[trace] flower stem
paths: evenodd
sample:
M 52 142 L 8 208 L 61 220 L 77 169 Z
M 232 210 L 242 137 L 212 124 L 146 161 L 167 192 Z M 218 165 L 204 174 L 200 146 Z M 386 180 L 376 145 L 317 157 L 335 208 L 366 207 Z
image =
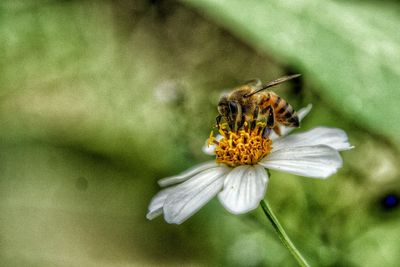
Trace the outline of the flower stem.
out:
M 294 245 L 289 238 L 281 225 L 273 212 L 270 207 L 267 201 L 263 200 L 261 200 L 261 206 L 265 214 L 278 234 L 278 235 L 285 247 L 286 247 L 296 260 L 300 266 L 305 267 L 309 267 L 309 265 L 301 254 Z

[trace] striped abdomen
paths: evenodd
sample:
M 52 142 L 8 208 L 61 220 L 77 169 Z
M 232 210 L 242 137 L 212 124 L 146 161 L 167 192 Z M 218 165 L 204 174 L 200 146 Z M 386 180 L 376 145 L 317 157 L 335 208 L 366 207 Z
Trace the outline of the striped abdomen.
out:
M 279 96 L 272 92 L 267 92 L 263 93 L 260 93 L 259 100 L 259 105 L 261 108 L 260 115 L 262 116 L 266 114 L 269 106 L 271 106 L 273 110 L 275 119 L 275 125 L 282 124 L 286 126 L 295 127 L 299 127 L 299 119 L 296 113 L 291 105 L 287 101 L 283 99 Z

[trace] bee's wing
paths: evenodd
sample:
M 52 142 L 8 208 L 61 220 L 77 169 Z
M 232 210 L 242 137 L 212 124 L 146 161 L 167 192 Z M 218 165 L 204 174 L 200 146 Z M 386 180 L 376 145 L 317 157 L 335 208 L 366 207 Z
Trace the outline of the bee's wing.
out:
M 262 88 L 262 83 L 260 79 L 251 79 L 253 80 L 249 80 L 244 83 L 244 85 L 248 85 L 252 87 L 254 90 L 258 90 Z
M 249 97 L 250 96 L 266 89 L 280 84 L 287 81 L 298 77 L 302 75 L 300 74 L 293 74 L 295 75 L 284 76 L 272 81 L 267 83 L 267 84 L 260 86 L 260 88 L 253 92 L 245 96 L 245 97 Z
M 263 86 L 262 87 L 263 90 L 268 88 L 271 87 L 275 86 L 287 81 L 298 77 L 302 75 L 300 74 L 296 74 L 292 75 L 284 76 L 270 82 L 269 82 Z

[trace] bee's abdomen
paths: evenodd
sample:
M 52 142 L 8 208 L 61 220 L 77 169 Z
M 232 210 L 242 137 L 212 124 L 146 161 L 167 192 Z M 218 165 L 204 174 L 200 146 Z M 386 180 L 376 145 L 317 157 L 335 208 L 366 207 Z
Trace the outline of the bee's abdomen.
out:
M 296 113 L 291 105 L 287 101 L 283 99 L 279 96 L 272 92 L 267 92 L 261 95 L 259 100 L 260 110 L 260 115 L 265 116 L 268 110 L 268 106 L 272 106 L 275 114 L 275 121 L 286 126 L 295 127 L 299 127 L 299 119 Z
M 273 107 L 274 105 L 275 116 L 278 122 L 283 124 L 284 125 L 294 127 L 299 127 L 299 119 L 296 112 L 294 110 L 292 106 L 283 99 L 278 96 L 277 96 L 274 102 Z

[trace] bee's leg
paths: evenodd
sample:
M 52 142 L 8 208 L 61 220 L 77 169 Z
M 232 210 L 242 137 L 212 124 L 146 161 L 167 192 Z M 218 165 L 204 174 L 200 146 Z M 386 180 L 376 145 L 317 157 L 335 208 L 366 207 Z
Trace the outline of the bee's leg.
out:
M 245 121 L 245 117 L 243 113 L 240 119 L 237 123 L 237 128 L 240 129 L 244 124 L 246 120 Z
M 219 130 L 221 121 L 222 117 L 222 114 L 221 116 L 220 114 L 216 116 L 216 126 Z
M 271 132 L 271 128 L 265 127 L 263 131 L 263 135 L 262 133 L 263 138 L 267 138 L 269 136 Z
M 266 121 L 268 129 L 269 128 L 273 128 L 275 124 L 275 116 L 274 111 L 271 105 L 267 107 L 267 113 L 268 115 Z
M 263 132 L 263 138 L 267 138 L 270 134 L 272 129 L 276 130 L 275 129 L 274 124 L 275 126 L 275 116 L 274 111 L 271 105 L 266 108 L 267 110 L 266 124 L 267 124 Z
M 242 112 L 240 104 L 236 102 L 232 101 L 231 100 L 228 104 L 228 105 L 230 112 L 230 121 L 229 126 L 231 129 L 231 131 L 236 131 L 238 128 L 238 122 L 239 124 L 242 118 Z
M 259 112 L 259 108 L 257 105 L 255 109 L 254 108 L 253 116 L 253 120 L 251 122 L 250 129 L 254 129 L 256 125 L 258 117 Z
M 247 131 L 250 129 L 251 125 L 250 126 L 251 122 L 250 121 L 246 121 L 244 117 L 243 120 L 243 126 L 244 124 L 243 128 L 246 132 Z
M 228 125 L 230 129 L 230 131 L 235 131 L 235 130 L 236 126 L 235 128 L 236 124 L 234 121 L 230 120 L 228 123 Z
M 228 124 L 231 131 L 235 131 L 236 120 L 237 112 L 237 106 L 235 102 L 230 102 L 232 101 L 228 102 L 229 114 L 229 119 Z
M 277 124 L 273 129 L 275 133 L 279 136 L 281 136 L 281 132 L 279 127 Z

